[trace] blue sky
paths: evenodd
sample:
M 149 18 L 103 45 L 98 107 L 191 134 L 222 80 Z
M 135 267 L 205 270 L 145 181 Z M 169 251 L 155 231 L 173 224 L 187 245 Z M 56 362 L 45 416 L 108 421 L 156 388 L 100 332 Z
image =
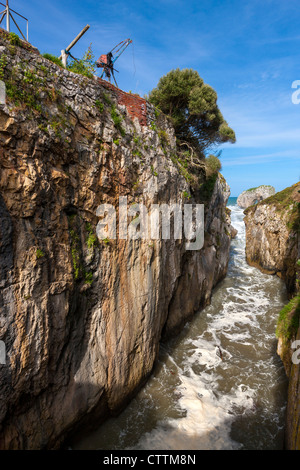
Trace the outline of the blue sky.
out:
M 10 0 L 11 7 L 29 19 L 29 39 L 42 53 L 47 52 L 58 55 L 87 23 L 90 29 L 72 51 L 74 56 L 80 58 L 91 43 L 96 58 L 110 50 L 123 39 L 130 38 L 134 41 L 116 63 L 118 84 L 121 89 L 144 95 L 157 85 L 159 78 L 175 68 L 192 68 L 198 71 L 201 77 L 217 91 L 219 107 L 228 123 L 236 131 L 237 141 L 234 145 L 227 144 L 217 149 L 221 149 L 222 172 L 231 187 L 231 195 L 236 196 L 245 189 L 262 184 L 272 184 L 278 192 L 300 180 L 300 105 L 292 104 L 292 83 L 300 78 L 300 9 L 298 0 L 175 0 L 137 1 L 51 0 Z

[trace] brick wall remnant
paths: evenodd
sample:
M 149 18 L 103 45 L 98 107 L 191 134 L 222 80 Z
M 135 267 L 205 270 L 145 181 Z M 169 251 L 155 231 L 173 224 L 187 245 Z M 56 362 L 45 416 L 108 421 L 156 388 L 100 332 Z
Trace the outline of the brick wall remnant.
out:
M 112 91 L 116 98 L 119 105 L 125 105 L 126 108 L 129 114 L 132 119 L 138 118 L 139 122 L 141 126 L 145 126 L 149 125 L 149 120 L 152 121 L 152 116 L 149 112 L 149 103 L 143 98 L 136 94 L 127 93 L 120 89 L 115 86 L 109 82 L 100 78 L 99 77 L 99 81 L 103 87 Z

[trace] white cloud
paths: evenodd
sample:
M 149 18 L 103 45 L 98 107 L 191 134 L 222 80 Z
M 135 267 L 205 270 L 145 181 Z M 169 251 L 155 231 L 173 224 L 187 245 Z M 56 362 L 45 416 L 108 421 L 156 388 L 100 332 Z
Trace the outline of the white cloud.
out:
M 256 165 L 274 162 L 277 161 L 282 161 L 283 159 L 292 160 L 298 160 L 300 163 L 300 150 L 285 150 L 271 153 L 263 154 L 257 154 L 245 156 L 237 157 L 236 158 L 232 157 L 228 159 L 226 157 L 222 159 L 222 166 L 227 167 L 245 165 Z

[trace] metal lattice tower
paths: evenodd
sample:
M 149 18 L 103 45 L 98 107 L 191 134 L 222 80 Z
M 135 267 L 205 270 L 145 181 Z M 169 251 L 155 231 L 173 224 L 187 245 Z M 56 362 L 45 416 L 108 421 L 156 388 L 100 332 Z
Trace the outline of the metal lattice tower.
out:
M 6 29 L 9 33 L 10 31 L 10 20 L 12 20 L 20 33 L 23 39 L 28 42 L 28 19 L 23 16 L 12 9 L 10 8 L 9 4 L 9 0 L 6 0 L 6 5 L 0 1 L 0 5 L 4 6 L 6 8 L 1 12 L 0 13 L 0 26 L 2 22 L 6 17 Z M 26 39 L 25 37 L 17 23 L 13 15 L 13 14 L 17 15 L 26 21 Z

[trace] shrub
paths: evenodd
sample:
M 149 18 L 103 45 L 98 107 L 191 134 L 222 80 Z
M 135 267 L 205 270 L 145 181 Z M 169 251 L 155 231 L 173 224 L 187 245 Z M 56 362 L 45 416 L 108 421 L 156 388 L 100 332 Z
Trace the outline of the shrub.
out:
M 11 44 L 15 46 L 19 46 L 21 45 L 21 41 L 18 35 L 12 32 L 10 33 L 9 34 L 9 40 Z
M 90 45 L 88 49 L 85 53 L 82 59 L 78 60 L 73 59 L 69 65 L 67 67 L 68 70 L 78 74 L 80 74 L 89 78 L 93 78 L 93 76 L 95 73 L 96 67 L 92 50 L 91 45 Z
M 217 174 L 221 169 L 221 163 L 218 157 L 214 155 L 210 154 L 206 159 L 205 162 L 206 174 L 209 179 L 212 176 Z
M 36 252 L 36 258 L 38 259 L 44 257 L 45 254 L 44 253 L 41 249 L 37 249 Z

